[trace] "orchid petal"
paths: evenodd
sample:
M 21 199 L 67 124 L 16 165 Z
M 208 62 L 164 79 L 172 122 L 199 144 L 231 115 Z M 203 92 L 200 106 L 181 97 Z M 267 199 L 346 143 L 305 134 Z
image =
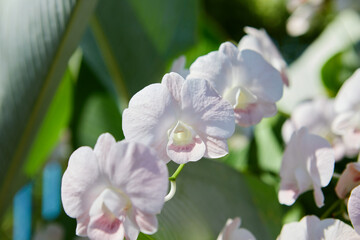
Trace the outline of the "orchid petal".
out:
M 218 237 L 217 240 L 254 240 L 256 239 L 251 232 L 246 229 L 242 228 L 239 228 L 241 224 L 241 219 L 237 217 L 237 218 L 232 219 L 228 219 L 225 226 L 224 227 Z
M 327 186 L 331 179 L 334 169 L 334 165 L 335 161 L 334 152 L 329 143 L 324 139 L 316 135 L 309 134 L 306 128 L 302 128 L 293 134 L 285 150 L 280 172 L 281 180 L 279 195 L 279 201 L 290 206 L 296 199 L 298 195 L 312 188 L 315 190 L 314 194 L 316 202 L 319 207 L 323 205 L 323 196 L 321 191 L 321 187 Z
M 169 141 L 167 145 L 167 152 L 169 157 L 175 162 L 179 164 L 183 164 L 189 161 L 197 161 L 201 159 L 204 155 L 206 147 L 203 141 L 198 134 L 194 132 L 194 131 L 191 127 L 184 124 L 179 121 L 171 132 L 169 137 Z
M 90 219 L 89 216 L 84 214 L 85 219 L 83 220 L 79 220 L 79 217 L 77 220 L 76 231 L 76 235 L 85 237 L 86 235 L 87 237 L 87 226 Z
M 189 74 L 189 70 L 185 68 L 186 59 L 185 56 L 182 55 L 173 61 L 170 72 L 175 72 L 179 74 L 184 78 Z
M 163 205 L 168 186 L 168 171 L 164 162 L 158 160 L 156 153 L 144 145 L 138 143 L 122 141 L 115 144 L 115 145 L 111 150 L 104 168 L 114 186 L 123 191 L 131 200 L 133 206 L 142 211 L 151 214 L 155 214 L 159 213 Z M 122 158 L 122 162 L 118 160 Z
M 278 71 L 269 64 L 261 55 L 254 51 L 250 50 L 242 50 L 238 56 L 238 59 L 241 63 L 236 70 L 235 75 L 237 71 L 237 73 L 240 78 L 237 81 L 242 85 L 247 87 L 252 93 L 261 98 L 265 101 L 274 102 L 278 101 L 282 97 L 283 91 L 283 87 L 282 80 L 281 76 Z
M 345 81 L 338 93 L 335 99 L 335 109 L 338 113 L 348 111 L 359 110 L 360 106 L 360 96 L 358 93 L 358 89 L 360 89 L 360 69 L 359 69 L 355 71 L 355 72 L 349 79 Z
M 204 56 L 198 57 L 190 67 L 190 73 L 187 77 L 187 79 L 207 79 L 220 95 L 223 95 L 228 87 L 230 87 L 233 85 L 232 78 L 228 77 L 232 70 L 232 65 L 231 60 L 225 55 L 218 52 L 220 51 L 214 51 Z M 226 42 L 220 45 L 220 49 L 224 45 L 234 45 L 230 42 Z
M 354 123 L 353 118 L 356 113 L 352 111 L 348 111 L 340 114 L 335 118 L 332 124 L 332 129 L 336 134 L 343 135 L 347 134 L 347 132 L 352 130 L 354 127 Z
M 289 142 L 292 135 L 296 130 L 296 128 L 293 122 L 293 121 L 289 120 L 286 120 L 282 126 L 282 131 L 281 129 L 282 137 L 285 143 L 287 143 Z
M 164 76 L 161 84 L 165 85 L 167 87 L 171 94 L 178 103 L 180 107 L 181 105 L 181 90 L 183 86 L 185 81 L 183 77 L 176 73 L 172 72 L 173 73 L 165 74 Z
M 219 139 L 207 136 L 209 137 L 205 138 L 204 142 L 206 146 L 206 150 L 204 156 L 204 157 L 211 158 L 219 158 L 224 156 L 228 154 L 229 150 L 228 149 L 227 141 L 224 139 Z
M 123 224 L 125 232 L 125 239 L 128 240 L 136 240 L 138 237 L 140 231 L 139 230 L 139 226 L 135 226 L 133 222 L 128 219 L 130 218 L 126 218 L 126 219 Z M 155 215 L 154 217 L 156 218 Z
M 229 103 L 221 98 L 206 80 L 198 79 L 187 79 L 182 90 L 182 105 L 183 113 L 182 117 L 183 121 L 198 131 L 213 137 L 224 138 L 229 138 L 234 132 L 235 128 L 234 119 L 234 115 L 232 107 Z
M 276 104 L 269 102 L 258 101 L 258 102 L 249 105 L 244 109 L 235 109 L 234 111 L 236 123 L 240 126 L 244 127 L 248 127 L 254 125 L 258 123 L 262 120 L 263 117 L 269 117 L 274 116 L 277 112 Z
M 337 183 L 335 190 L 338 197 L 343 199 L 347 197 L 348 193 L 354 188 L 360 184 L 360 162 L 355 162 L 357 163 L 351 163 L 347 164 L 346 168 L 341 175 Z
M 99 166 L 103 166 L 101 164 L 106 159 L 109 152 L 111 148 L 116 142 L 116 141 L 112 135 L 108 133 L 104 133 L 98 137 L 97 143 L 96 143 L 94 148 L 94 152 L 100 164 L 99 163 Z
M 281 73 L 283 82 L 287 86 L 289 86 L 289 83 L 286 72 L 286 64 L 283 58 L 269 36 L 263 28 L 259 30 L 251 27 L 245 27 L 245 31 L 248 35 L 244 36 L 239 43 L 238 47 L 240 51 L 245 49 L 249 49 L 257 52 L 263 56 L 267 61 Z
M 356 186 L 351 192 L 348 203 L 348 209 L 349 217 L 354 228 L 357 233 L 360 234 L 360 186 Z
M 74 152 L 70 157 L 67 169 L 64 174 L 62 180 L 61 194 L 63 206 L 65 211 L 70 217 L 75 218 L 81 217 L 83 221 L 84 225 L 89 221 L 88 217 L 88 212 L 92 203 L 92 201 L 101 191 L 102 180 L 102 175 L 99 171 L 98 162 L 97 158 L 92 149 L 88 147 L 81 147 Z
M 177 122 L 177 117 L 179 108 L 173 98 L 166 86 L 159 84 L 153 84 L 146 87 L 134 95 L 131 99 L 129 104 L 129 108 L 125 109 L 123 113 L 123 131 L 126 139 L 130 141 L 136 141 L 162 150 L 161 151 L 160 156 L 166 156 L 166 145 L 167 141 L 162 141 L 163 139 L 167 139 L 167 132 L 173 124 Z M 155 145 L 160 143 L 164 144 L 163 146 Z M 163 160 L 168 161 L 168 158 Z
M 123 239 L 125 234 L 124 228 L 121 221 L 119 219 L 115 218 L 107 213 L 103 213 L 96 216 L 93 216 L 90 221 L 87 232 L 90 239 L 99 240 L 116 240 Z
M 158 227 L 158 223 L 157 219 L 154 215 L 148 214 L 146 214 L 138 210 L 135 216 L 135 220 L 139 227 L 141 232 L 145 233 L 146 234 L 153 234 L 157 231 Z
M 278 236 L 277 240 L 289 240 L 294 239 L 295 235 L 297 240 L 310 240 L 315 239 L 338 240 L 354 240 L 359 239 L 359 235 L 348 225 L 341 221 L 336 219 L 327 219 L 321 220 L 317 217 L 312 215 L 303 217 L 300 222 L 295 222 L 289 223 L 284 225 L 279 236 Z

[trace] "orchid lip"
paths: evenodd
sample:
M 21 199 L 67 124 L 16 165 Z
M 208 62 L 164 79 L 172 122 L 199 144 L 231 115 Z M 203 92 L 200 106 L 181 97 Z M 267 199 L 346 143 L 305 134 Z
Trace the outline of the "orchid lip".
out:
M 174 128 L 168 130 L 168 135 L 170 139 L 172 136 L 173 143 L 174 145 L 179 146 L 184 146 L 190 144 L 194 141 L 194 133 L 191 127 L 187 125 L 181 121 L 178 121 Z
M 246 88 L 238 86 L 236 86 L 226 91 L 224 95 L 224 99 L 228 100 L 234 108 L 235 109 L 246 109 L 249 105 L 254 103 L 257 101 L 257 97 L 250 91 Z

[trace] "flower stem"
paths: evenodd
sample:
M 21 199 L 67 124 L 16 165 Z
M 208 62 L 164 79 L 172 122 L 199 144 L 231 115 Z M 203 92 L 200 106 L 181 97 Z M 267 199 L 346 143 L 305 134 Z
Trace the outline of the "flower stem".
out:
M 183 168 L 184 168 L 185 164 L 180 164 L 177 169 L 169 179 L 171 181 L 176 181 L 177 176 L 179 175 Z
M 165 200 L 164 201 L 166 202 L 172 199 L 176 192 L 176 181 L 170 181 L 170 189 L 169 193 L 165 196 Z
M 342 201 L 342 199 L 339 199 L 333 203 L 321 216 L 320 219 L 323 219 L 329 216 L 338 206 Z

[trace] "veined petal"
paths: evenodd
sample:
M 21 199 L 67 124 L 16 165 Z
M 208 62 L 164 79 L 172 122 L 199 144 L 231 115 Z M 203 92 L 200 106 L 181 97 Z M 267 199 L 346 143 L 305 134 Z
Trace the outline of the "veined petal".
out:
M 140 211 L 136 211 L 135 218 L 135 220 L 140 229 L 140 231 L 146 234 L 153 234 L 157 231 L 158 227 L 158 222 L 156 216 L 149 214 L 144 213 Z
M 123 113 L 123 123 L 122 121 L 123 130 L 126 140 L 139 142 L 155 148 L 166 150 L 166 143 L 162 140 L 167 138 L 167 131 L 177 122 L 179 107 L 167 87 L 161 84 L 153 84 L 146 87 L 134 95 L 131 99 L 128 108 Z M 159 146 L 162 142 L 164 146 Z M 163 153 L 158 155 L 163 156 Z
M 269 117 L 274 116 L 277 112 L 277 108 L 275 103 L 269 102 L 265 102 L 261 100 L 259 100 L 256 102 L 248 105 L 246 108 L 242 109 L 240 108 L 234 109 L 235 119 L 236 123 L 240 126 L 244 127 L 248 127 L 254 125 L 258 123 L 265 117 Z
M 148 147 L 142 144 L 133 142 L 122 141 L 115 144 L 112 148 L 107 159 L 104 169 L 109 177 L 111 183 L 117 188 L 122 190 L 131 200 L 132 206 L 144 212 L 151 214 L 158 214 L 162 208 L 164 202 L 164 198 L 167 192 L 168 184 L 168 171 L 164 162 L 159 160 L 155 152 Z
M 95 216 L 99 214 L 107 211 L 112 214 L 115 218 L 119 218 L 121 216 L 125 215 L 127 210 L 132 207 L 131 206 L 131 202 L 129 198 L 123 193 L 121 193 L 119 189 L 113 190 L 106 188 L 96 199 L 93 203 L 89 212 L 90 217 L 91 216 Z
M 172 73 L 166 74 L 164 76 L 161 84 L 165 85 L 167 87 L 171 94 L 178 103 L 180 108 L 181 104 L 181 90 L 185 81 L 183 77 L 177 73 L 173 72 Z
M 116 141 L 112 135 L 108 133 L 104 133 L 98 137 L 97 143 L 96 143 L 94 148 L 94 152 L 99 162 L 99 167 L 101 167 L 103 165 L 100 163 L 104 162 L 111 148 L 116 142 Z
M 96 156 L 92 149 L 88 147 L 81 147 L 74 152 L 70 157 L 67 169 L 64 174 L 62 180 L 61 194 L 63 206 L 66 214 L 73 218 L 79 218 L 83 219 L 82 224 L 85 225 L 89 221 L 88 214 L 92 203 L 105 187 L 106 186 L 103 180 L 103 177 L 99 170 L 98 161 Z
M 200 79 L 189 79 L 185 81 L 182 91 L 182 109 L 183 111 L 181 119 L 187 124 L 192 126 L 195 131 L 199 133 L 205 133 L 210 136 L 220 138 L 229 138 L 233 134 L 235 129 L 233 108 L 228 102 L 222 99 L 206 80 Z
M 206 148 L 205 144 L 197 133 L 189 126 L 179 121 L 171 132 L 169 136 L 169 141 L 167 145 L 167 152 L 169 157 L 175 162 L 179 164 L 186 163 L 190 161 L 197 161 L 201 159 L 204 155 Z
M 209 158 L 219 158 L 224 156 L 228 154 L 229 150 L 228 149 L 227 140 L 225 139 L 219 139 L 207 136 L 203 141 L 205 142 L 206 150 L 204 156 L 204 157 Z
M 179 74 L 184 78 L 186 78 L 189 73 L 189 70 L 185 68 L 186 59 L 184 55 L 182 55 L 173 61 L 170 72 L 175 72 Z
M 232 81 L 232 60 L 226 55 L 217 51 L 213 51 L 206 55 L 197 58 L 194 62 L 190 67 L 190 73 L 187 77 L 187 79 L 203 79 L 208 80 L 217 92 L 222 96 L 225 92 L 225 91 L 233 86 Z M 226 42 L 221 45 L 220 48 L 224 45 L 233 45 L 232 43 Z

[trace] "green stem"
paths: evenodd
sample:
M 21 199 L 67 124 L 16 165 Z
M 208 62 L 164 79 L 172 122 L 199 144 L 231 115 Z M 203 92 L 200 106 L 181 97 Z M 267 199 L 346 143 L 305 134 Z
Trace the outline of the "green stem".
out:
M 180 164 L 177 169 L 169 179 L 171 181 L 176 181 L 177 176 L 179 175 L 183 168 L 184 168 L 185 164 Z
M 333 203 L 321 216 L 320 219 L 323 219 L 329 216 L 338 206 L 342 201 L 342 199 L 339 199 Z

